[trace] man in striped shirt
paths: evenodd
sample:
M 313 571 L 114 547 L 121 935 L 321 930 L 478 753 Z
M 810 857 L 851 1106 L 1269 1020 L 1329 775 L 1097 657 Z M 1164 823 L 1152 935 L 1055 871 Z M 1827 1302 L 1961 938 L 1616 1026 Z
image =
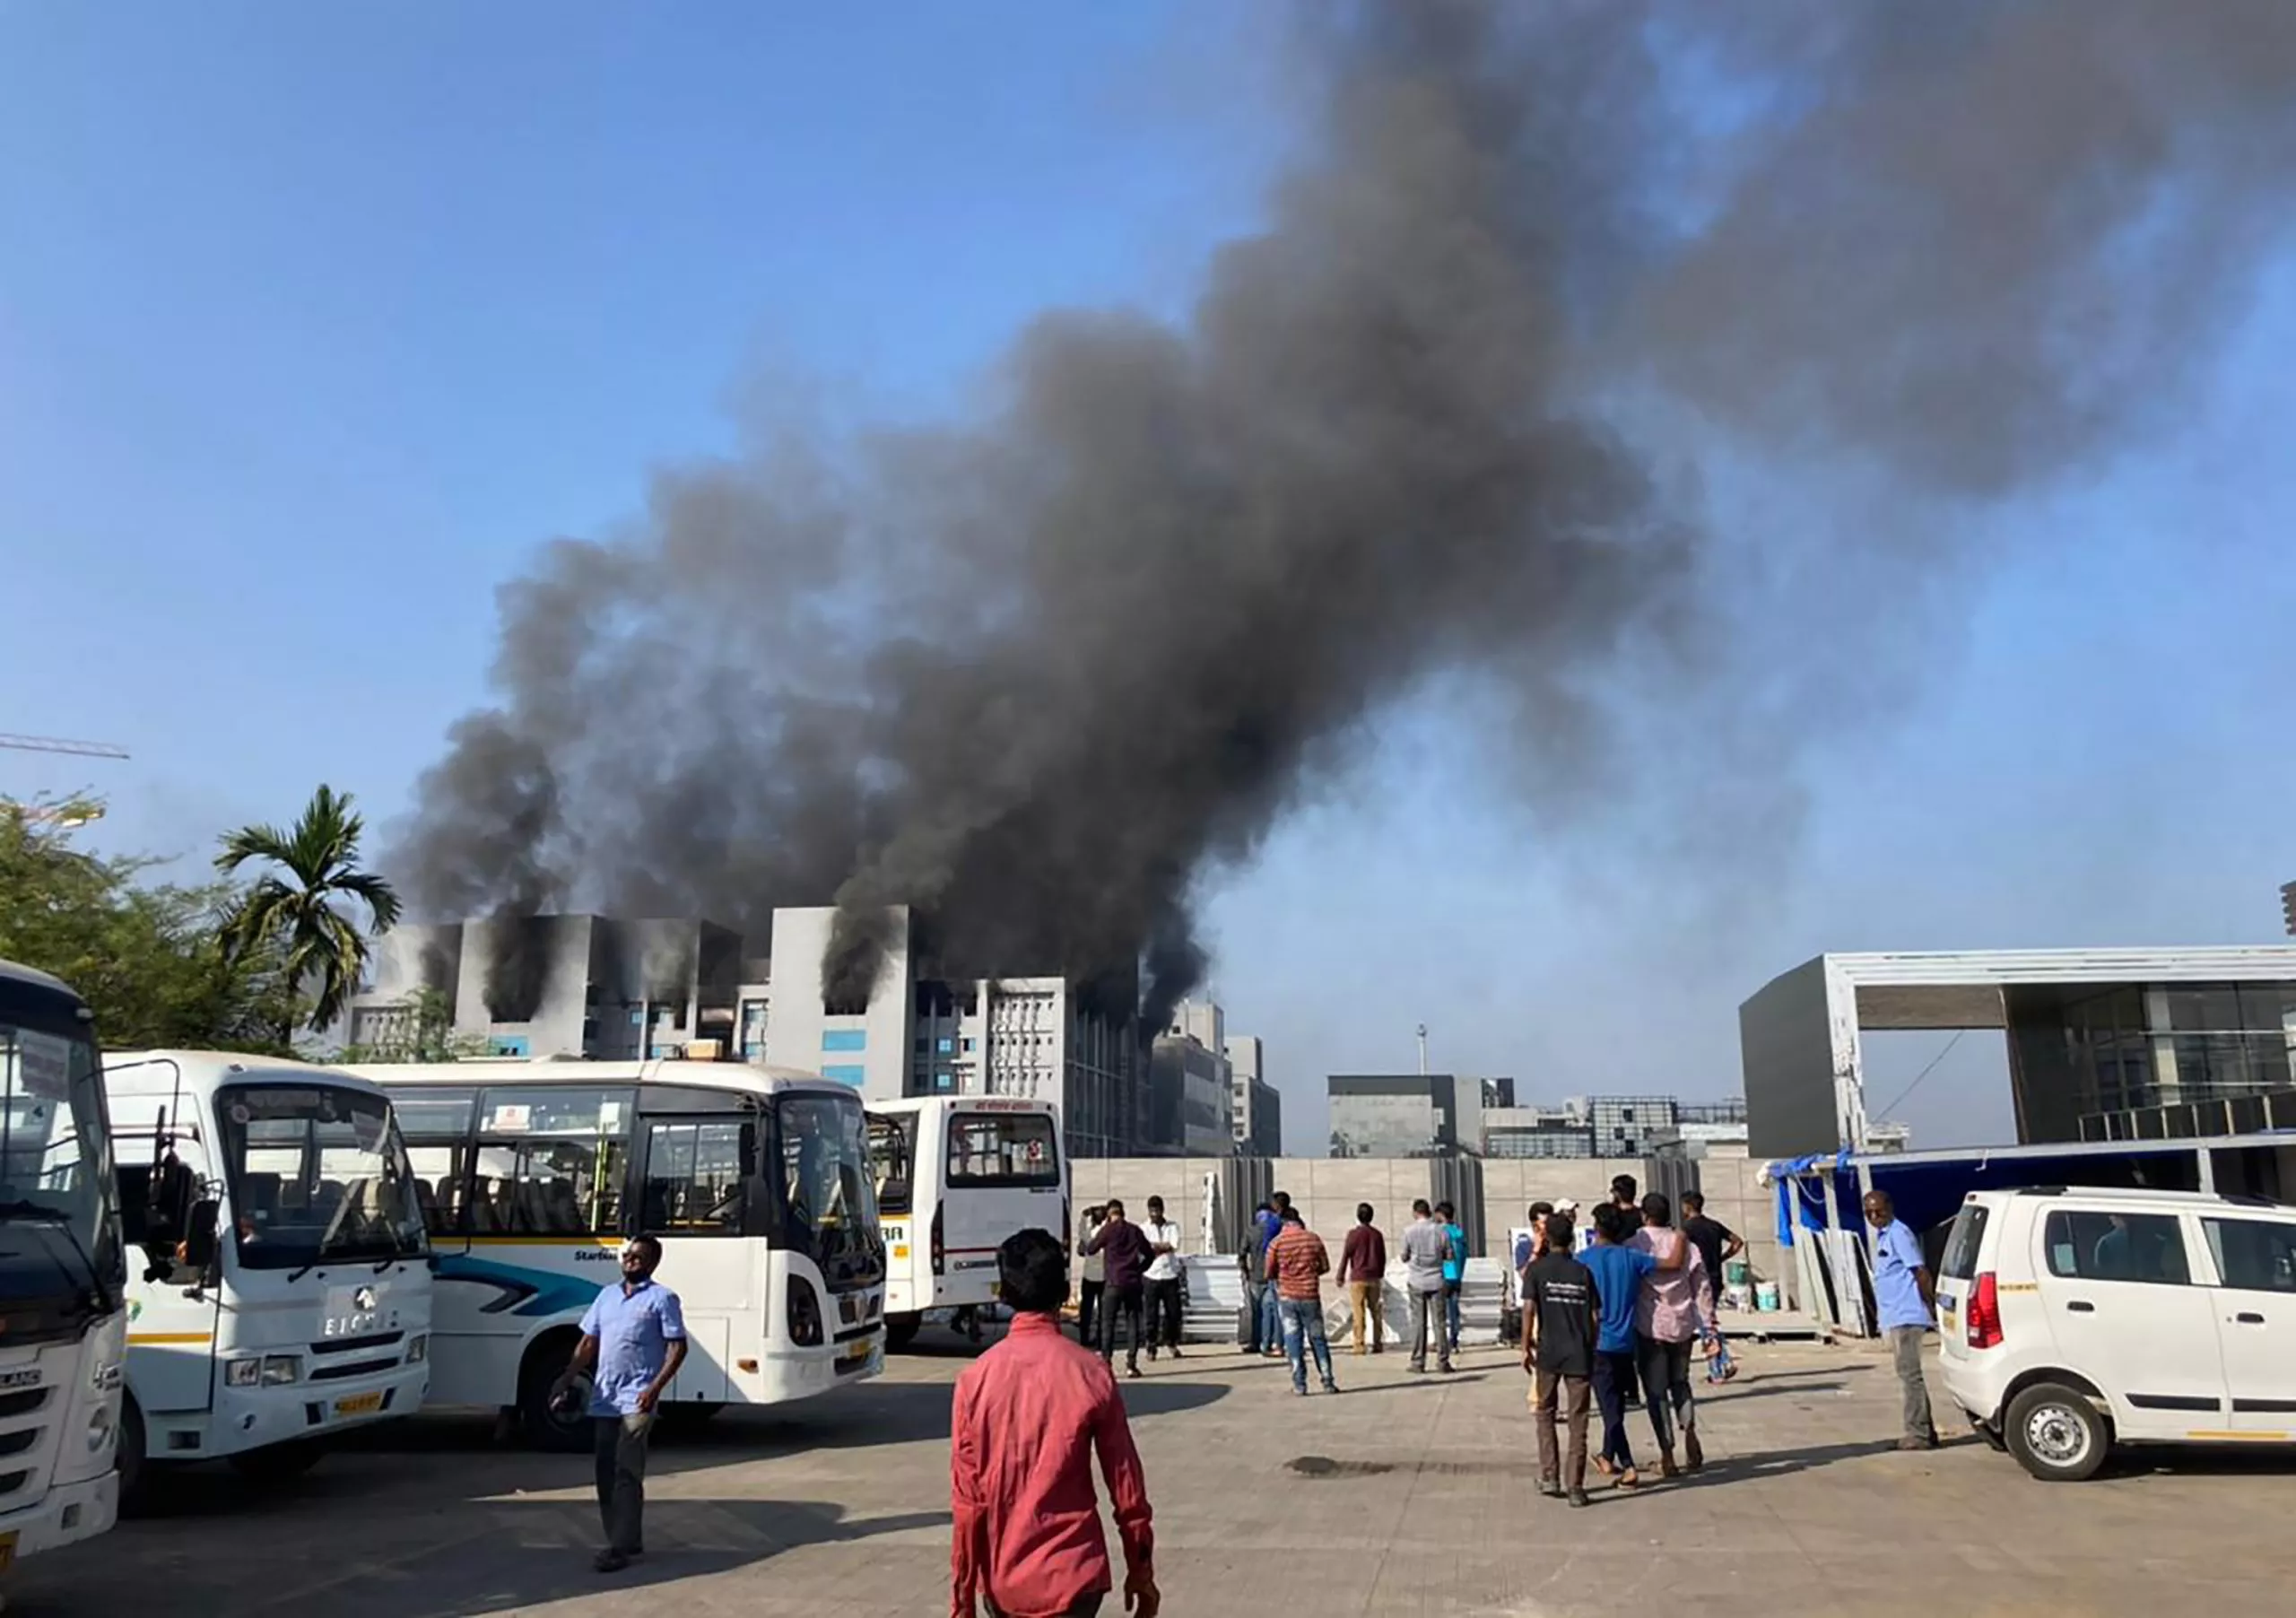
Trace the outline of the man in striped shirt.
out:
M 1297 1396 L 1307 1394 L 1306 1358 L 1310 1344 L 1325 1393 L 1337 1394 L 1320 1296 L 1320 1280 L 1332 1267 L 1323 1241 L 1306 1227 L 1297 1209 L 1288 1205 L 1282 1210 L 1282 1231 L 1267 1251 L 1267 1276 L 1275 1285 L 1285 1348 Z

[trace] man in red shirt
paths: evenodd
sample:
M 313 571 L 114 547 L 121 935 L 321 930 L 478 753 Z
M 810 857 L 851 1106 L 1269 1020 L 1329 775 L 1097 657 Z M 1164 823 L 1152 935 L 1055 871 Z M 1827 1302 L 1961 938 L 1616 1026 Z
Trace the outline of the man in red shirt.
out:
M 993 1618 L 1094 1618 L 1113 1583 L 1091 1473 L 1091 1456 L 1097 1449 L 1126 1562 L 1126 1608 L 1137 1618 L 1155 1618 L 1161 1601 L 1152 1570 L 1152 1511 L 1137 1453 L 1109 1367 L 1100 1357 L 1061 1335 L 1057 1313 L 1068 1293 L 1065 1247 L 1047 1231 L 1028 1229 L 1008 1239 L 999 1249 L 1001 1299 L 1015 1314 L 1008 1335 L 961 1373 L 954 1394 L 952 1444 L 952 1618 L 975 1618 L 977 1599 Z
M 1371 1327 L 1373 1353 L 1384 1353 L 1383 1286 L 1387 1260 L 1383 1234 L 1373 1222 L 1375 1210 L 1366 1202 L 1356 1208 L 1357 1225 L 1345 1235 L 1337 1281 L 1347 1289 L 1352 1314 L 1352 1353 L 1359 1357 L 1366 1353 L 1365 1327 L 1368 1313 Z

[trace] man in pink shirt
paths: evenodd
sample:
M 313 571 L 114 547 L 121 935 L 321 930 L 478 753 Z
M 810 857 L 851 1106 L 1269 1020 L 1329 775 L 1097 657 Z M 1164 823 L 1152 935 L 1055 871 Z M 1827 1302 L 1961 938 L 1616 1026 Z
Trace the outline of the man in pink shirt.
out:
M 1705 1459 L 1695 1426 L 1695 1406 L 1691 1369 L 1693 1344 L 1709 1329 L 1704 1309 L 1709 1288 L 1701 1255 L 1686 1236 L 1672 1228 L 1673 1205 L 1663 1193 L 1652 1192 L 1639 1205 L 1644 1225 L 1629 1244 L 1665 1265 L 1680 1248 L 1686 1250 L 1678 1268 L 1657 1270 L 1644 1280 L 1635 1309 L 1639 1370 L 1656 1441 L 1661 1454 L 1661 1476 L 1671 1478 L 1681 1474 L 1675 1458 L 1674 1429 L 1679 1425 L 1686 1468 L 1698 1472 Z
M 1097 1450 L 1127 1567 L 1124 1605 L 1137 1618 L 1155 1618 L 1161 1600 L 1153 1575 L 1152 1512 L 1137 1452 L 1110 1369 L 1100 1356 L 1062 1336 L 1057 1314 L 1068 1292 L 1065 1244 L 1042 1230 L 1024 1230 L 1007 1240 L 999 1249 L 1000 1296 L 1015 1316 L 1007 1335 L 964 1370 L 955 1386 L 952 1437 L 952 1618 L 975 1618 L 977 1599 L 993 1618 L 1094 1618 L 1113 1583 L 1091 1466 Z

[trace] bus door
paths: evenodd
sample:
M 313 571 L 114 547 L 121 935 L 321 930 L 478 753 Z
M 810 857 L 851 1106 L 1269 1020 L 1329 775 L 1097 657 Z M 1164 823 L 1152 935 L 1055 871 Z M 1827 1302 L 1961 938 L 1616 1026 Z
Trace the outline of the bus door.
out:
M 669 1393 L 671 1399 L 723 1403 L 738 1394 L 731 1363 L 738 1357 L 756 1358 L 762 1350 L 766 1241 L 746 1239 L 753 1229 L 761 1231 L 764 1211 L 752 1212 L 763 1134 L 744 1097 L 728 1092 L 648 1086 L 643 1093 L 635 1170 L 639 1229 L 660 1238 L 664 1245 L 663 1282 L 679 1293 L 689 1337 L 689 1356 Z
M 208 1156 L 196 1101 L 188 1091 L 175 1098 L 112 1097 L 117 1181 L 128 1266 L 126 1294 L 130 1382 L 137 1404 L 148 1414 L 206 1413 L 213 1405 L 215 1341 L 221 1309 L 220 1173 Z
M 944 1189 L 934 1218 L 947 1277 L 953 1283 L 987 1279 L 993 1290 L 1000 1244 L 1018 1231 L 1033 1227 L 1060 1233 L 1063 1228 L 1063 1170 L 1057 1123 L 1053 1114 L 1037 1104 L 986 1099 L 961 1103 L 947 1113 L 940 1178 Z

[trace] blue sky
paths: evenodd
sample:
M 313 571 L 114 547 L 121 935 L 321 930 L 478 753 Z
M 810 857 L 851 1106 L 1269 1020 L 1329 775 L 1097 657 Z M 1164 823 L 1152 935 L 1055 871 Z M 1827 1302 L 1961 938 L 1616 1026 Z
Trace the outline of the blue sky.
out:
M 1181 305 L 1212 245 L 1249 224 L 1285 135 L 1279 80 L 1212 7 L 920 4 L 865 15 L 728 5 L 664 13 L 553 5 L 64 7 L 0 0 L 0 542 L 17 611 L 0 647 L 0 730 L 102 737 L 134 750 L 126 765 L 0 754 L 0 794 L 94 786 L 112 795 L 115 846 L 196 852 L 223 823 L 291 813 L 317 780 L 333 780 L 387 821 L 484 682 L 496 588 L 550 535 L 604 533 L 637 506 L 649 466 L 730 444 L 729 402 L 744 389 L 809 388 L 874 418 L 957 408 L 1013 328 L 1048 304 Z M 2276 883 L 2296 874 L 2296 760 L 2286 742 L 2296 609 L 2285 521 L 2296 480 L 2277 430 L 2295 410 L 2296 282 L 2279 263 L 2179 427 L 2101 470 L 1983 518 L 1982 561 L 1944 591 L 1910 697 L 1812 744 L 1810 813 L 1759 888 L 1718 906 L 1684 901 L 1680 875 L 1538 824 L 1479 761 L 1472 725 L 1429 702 L 1397 711 L 1358 772 L 1283 827 L 1248 870 L 1209 874 L 1205 891 L 1231 1028 L 1264 1036 L 1300 1149 L 1320 1145 L 1320 1075 L 1409 1064 L 1421 1020 L 1441 1067 L 1514 1074 L 1535 1094 L 1634 1087 L 1718 1095 L 1736 1089 L 1735 1005 L 1773 973 L 1823 949 L 2267 941 L 2277 932 Z M 1904 1109 L 1929 1141 L 1999 1134 L 1998 1051 L 1970 1040 Z M 1794 480 L 1771 473 L 1716 496 L 1720 521 L 1797 511 Z M 1944 1042 L 1910 1035 L 1874 1051 L 1877 1100 L 1896 1092 Z

